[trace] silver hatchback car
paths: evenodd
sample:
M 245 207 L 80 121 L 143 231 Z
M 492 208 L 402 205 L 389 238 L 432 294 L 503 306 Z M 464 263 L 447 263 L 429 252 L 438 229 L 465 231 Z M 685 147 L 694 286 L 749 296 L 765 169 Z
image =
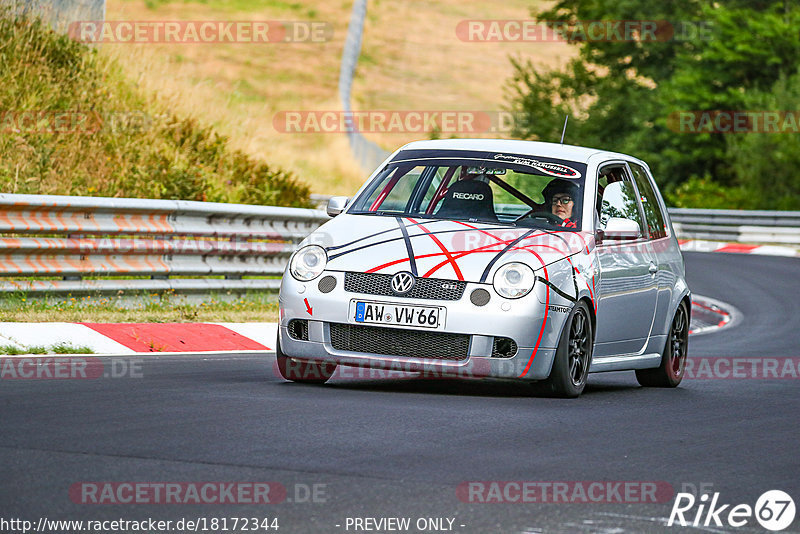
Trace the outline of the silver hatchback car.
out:
M 581 395 L 590 372 L 635 370 L 640 385 L 674 387 L 682 380 L 687 353 L 691 298 L 685 278 L 683 259 L 662 198 L 646 164 L 631 156 L 583 147 L 513 140 L 462 139 L 413 142 L 396 151 L 379 167 L 353 198 L 335 197 L 328 202 L 328 215 L 335 217 L 306 238 L 291 259 L 282 280 L 277 350 L 278 369 L 288 381 L 324 383 L 339 365 L 399 370 L 435 376 L 485 376 L 536 381 L 539 392 L 569 398 Z

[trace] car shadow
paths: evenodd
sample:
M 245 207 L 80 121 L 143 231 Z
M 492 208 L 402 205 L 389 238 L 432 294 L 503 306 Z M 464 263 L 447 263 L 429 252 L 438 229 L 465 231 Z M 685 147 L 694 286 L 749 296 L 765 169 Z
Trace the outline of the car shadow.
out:
M 418 394 L 448 395 L 461 396 L 510 398 L 519 397 L 550 398 L 547 392 L 542 390 L 540 384 L 511 380 L 488 378 L 462 378 L 458 377 L 433 379 L 417 378 L 396 378 L 332 380 L 323 386 L 328 389 Z M 593 383 L 591 376 L 582 396 L 588 396 L 605 393 L 631 391 L 644 389 L 635 382 L 610 382 Z

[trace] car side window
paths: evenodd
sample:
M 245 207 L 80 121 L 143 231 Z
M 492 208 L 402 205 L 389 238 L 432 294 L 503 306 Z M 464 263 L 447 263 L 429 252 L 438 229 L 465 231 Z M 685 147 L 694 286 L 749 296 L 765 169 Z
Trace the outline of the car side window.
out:
M 667 233 L 665 221 L 657 196 L 651 185 L 650 181 L 644 168 L 637 164 L 629 162 L 629 165 L 634 176 L 638 190 L 641 195 L 641 201 L 650 235 L 650 239 L 658 239 L 667 237 Z
M 609 219 L 613 217 L 630 219 L 638 223 L 640 228 L 644 228 L 643 222 L 636 198 L 636 190 L 624 167 L 618 166 L 602 168 L 598 176 L 598 193 L 596 208 L 599 221 L 599 228 L 604 229 Z

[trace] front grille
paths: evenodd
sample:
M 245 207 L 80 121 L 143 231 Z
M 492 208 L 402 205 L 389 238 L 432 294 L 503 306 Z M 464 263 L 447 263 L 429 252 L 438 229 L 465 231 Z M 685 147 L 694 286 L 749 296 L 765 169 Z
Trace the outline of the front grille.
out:
M 291 338 L 298 340 L 308 341 L 308 320 L 294 319 L 288 323 L 288 332 Z
M 398 329 L 335 323 L 330 323 L 331 341 L 333 348 L 337 350 L 393 356 L 455 361 L 467 360 L 468 356 L 470 336 L 465 334 L 459 334 Z
M 511 358 L 517 353 L 518 349 L 517 343 L 512 339 L 504 337 L 495 337 L 494 339 L 492 355 L 493 358 Z
M 391 279 L 393 275 L 369 273 L 346 272 L 345 277 L 345 291 L 375 295 L 434 300 L 447 300 L 454 301 L 462 298 L 467 282 L 440 279 L 424 278 L 418 277 L 414 286 L 409 292 L 403 295 L 396 295 L 391 288 Z

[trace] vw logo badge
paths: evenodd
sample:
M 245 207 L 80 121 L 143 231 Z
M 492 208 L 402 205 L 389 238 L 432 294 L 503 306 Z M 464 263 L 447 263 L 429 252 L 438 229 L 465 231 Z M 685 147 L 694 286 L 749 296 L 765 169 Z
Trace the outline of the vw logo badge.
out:
M 392 277 L 391 284 L 392 291 L 396 294 L 403 295 L 407 294 L 415 286 L 415 279 L 412 273 L 406 272 L 399 272 Z

